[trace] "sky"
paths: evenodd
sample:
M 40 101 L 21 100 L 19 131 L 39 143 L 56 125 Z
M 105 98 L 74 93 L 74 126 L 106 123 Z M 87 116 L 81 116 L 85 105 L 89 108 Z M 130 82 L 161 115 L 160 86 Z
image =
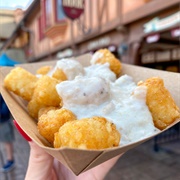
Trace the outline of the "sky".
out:
M 21 8 L 25 10 L 32 2 L 34 0 L 0 0 L 0 9 L 12 9 Z

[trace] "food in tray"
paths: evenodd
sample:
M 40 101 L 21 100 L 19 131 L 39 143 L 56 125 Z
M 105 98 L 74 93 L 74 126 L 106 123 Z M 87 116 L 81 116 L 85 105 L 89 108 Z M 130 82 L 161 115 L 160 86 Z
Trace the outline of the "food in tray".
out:
M 34 118 L 37 119 L 38 117 L 39 112 L 41 109 L 47 107 L 45 105 L 41 104 L 36 100 L 38 99 L 31 99 L 28 103 L 27 107 L 29 115 Z
M 51 69 L 47 74 L 47 75 L 62 81 L 67 80 L 73 80 L 76 76 L 84 74 L 84 69 L 82 65 L 78 62 L 72 59 L 68 59 L 68 62 L 67 59 L 62 59 L 59 61 L 57 61 L 56 66 Z
M 45 76 L 40 77 L 36 84 L 32 98 L 32 99 L 36 99 L 37 101 L 38 102 L 45 105 L 46 106 L 59 106 L 61 99 L 58 95 L 55 87 L 60 81 L 57 80 L 48 76 L 44 75 Z
M 102 64 L 109 63 L 110 67 L 111 71 L 112 70 L 118 77 L 120 73 L 122 66 L 121 68 L 121 63 L 119 63 L 119 60 L 107 49 L 101 49 L 97 51 L 93 54 L 91 61 L 91 64 Z
M 44 110 L 44 112 L 40 112 L 42 113 L 39 115 L 37 126 L 39 131 L 42 136 L 46 138 L 49 142 L 53 144 L 54 140 L 54 133 L 58 132 L 59 128 L 65 124 L 65 123 L 69 121 L 73 121 L 76 120 L 76 116 L 70 110 L 62 108 L 60 109 L 50 109 L 48 108 L 48 111 Z
M 38 112 L 42 107 L 46 107 L 50 106 L 59 107 L 61 102 L 61 99 L 57 93 L 56 89 L 56 85 L 60 82 L 62 82 L 54 78 L 50 77 L 46 75 L 43 76 L 38 79 L 38 80 L 34 89 L 34 92 L 32 97 L 28 105 L 28 107 L 29 113 L 33 116 L 31 117 L 37 118 L 38 116 Z M 31 107 L 33 106 L 36 106 L 36 108 Z M 37 113 L 36 111 L 37 109 Z
M 18 95 L 24 99 L 28 101 L 31 100 L 34 90 L 36 83 L 38 79 L 37 77 L 26 70 L 20 67 L 16 67 L 7 75 L 4 81 L 4 84 L 7 89 L 13 92 Z
M 94 117 L 90 118 L 85 118 L 78 120 L 73 121 L 69 121 L 59 128 L 58 132 L 55 133 L 54 146 L 55 148 L 66 147 L 74 148 L 89 149 L 101 149 L 115 147 L 119 145 L 120 138 L 120 134 L 117 130 L 115 125 L 112 123 L 108 122 L 105 118 L 101 117 Z
M 146 100 L 148 106 L 153 118 L 154 123 L 156 127 L 162 130 L 172 123 L 180 116 L 179 109 L 176 105 L 174 101 L 171 96 L 170 92 L 164 87 L 164 83 L 163 80 L 157 77 L 147 79 L 145 82 L 139 82 L 138 85 L 141 86 L 145 86 L 147 87 L 147 91 Z
M 72 81 L 64 81 L 60 83 L 56 86 L 57 91 L 59 95 L 62 99 L 63 103 L 62 107 L 71 110 L 77 117 L 77 119 L 88 118 L 95 116 L 104 117 L 110 122 L 116 125 L 117 130 L 120 132 L 121 136 L 120 145 L 125 145 L 129 143 L 135 142 L 143 138 L 150 136 L 158 131 L 158 129 L 154 127 L 152 116 L 146 104 L 146 86 L 137 86 L 132 77 L 127 75 L 123 75 L 114 81 L 109 81 L 105 79 L 98 77 L 91 77 L 81 76 L 77 77 Z
M 45 75 L 51 70 L 52 66 L 44 66 L 40 68 L 36 71 L 36 74 L 43 75 Z
M 119 75 L 123 67 L 119 60 L 107 49 L 103 49 L 98 51 L 93 55 L 89 66 L 84 67 L 76 60 L 72 58 L 59 60 L 54 67 L 46 66 L 39 68 L 36 75 L 32 75 L 27 71 L 17 67 L 12 70 L 5 78 L 4 83 L 6 88 L 28 101 L 28 111 L 31 116 L 38 120 L 37 125 L 40 134 L 50 142 L 55 148 L 66 147 L 88 149 L 102 149 L 125 145 L 135 142 L 155 134 L 175 121 L 180 115 L 179 110 L 169 92 L 164 86 L 162 78 L 154 77 L 148 79 L 144 82 L 135 83 L 130 75 Z M 21 93 L 23 85 L 26 81 L 30 84 L 26 86 L 31 88 L 24 88 L 23 91 L 28 91 Z M 16 79 L 12 78 L 16 70 L 17 74 L 22 73 Z M 30 94 L 27 99 L 23 94 Z

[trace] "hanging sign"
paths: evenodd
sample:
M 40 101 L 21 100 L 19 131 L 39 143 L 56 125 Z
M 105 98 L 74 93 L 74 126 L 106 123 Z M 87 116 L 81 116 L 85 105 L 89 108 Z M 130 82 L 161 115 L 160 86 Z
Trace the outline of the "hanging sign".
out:
M 107 46 L 110 44 L 110 39 L 111 41 L 110 37 L 103 37 L 101 38 L 100 38 L 96 40 L 94 40 L 89 43 L 88 44 L 88 48 L 87 46 L 88 50 L 89 51 L 99 49 L 99 48 Z
M 144 31 L 145 33 L 149 33 L 159 31 L 173 26 L 180 23 L 180 11 L 177 12 L 167 17 L 162 19 L 160 19 L 157 17 L 153 19 L 145 24 L 144 25 Z
M 172 37 L 179 37 L 180 35 L 180 28 L 175 28 L 177 29 L 173 29 L 171 32 Z
M 160 35 L 158 34 L 152 34 L 154 35 L 150 35 L 146 37 L 146 42 L 148 43 L 152 43 L 156 42 L 160 39 Z
M 79 18 L 80 16 L 84 11 L 85 0 L 62 0 L 62 7 L 64 12 L 66 16 L 73 20 Z

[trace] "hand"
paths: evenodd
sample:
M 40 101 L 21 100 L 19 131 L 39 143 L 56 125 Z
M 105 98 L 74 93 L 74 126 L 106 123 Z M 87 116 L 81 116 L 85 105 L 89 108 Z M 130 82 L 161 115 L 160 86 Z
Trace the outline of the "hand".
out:
M 104 179 L 104 178 L 109 171 L 117 161 L 121 155 L 120 155 L 101 164 L 92 169 L 89 170 L 83 173 L 78 176 L 76 176 L 62 164 L 56 160 L 50 155 L 37 145 L 33 142 L 29 142 L 31 150 L 30 149 L 30 154 L 29 163 L 26 175 L 25 180 L 30 180 L 34 179 L 43 180 L 59 180 L 57 179 L 66 180 L 93 180 L 97 179 L 99 180 Z
M 30 147 L 30 154 L 28 168 L 26 173 L 25 180 L 33 180 L 31 179 L 38 180 L 59 180 L 57 179 L 64 180 L 102 180 L 106 176 L 110 169 L 114 166 L 117 161 L 121 156 L 121 155 L 115 157 L 83 173 L 78 176 L 76 176 L 62 164 L 41 148 L 33 142 L 21 128 L 14 119 L 14 124 L 17 129 L 24 138 L 28 141 L 29 141 Z

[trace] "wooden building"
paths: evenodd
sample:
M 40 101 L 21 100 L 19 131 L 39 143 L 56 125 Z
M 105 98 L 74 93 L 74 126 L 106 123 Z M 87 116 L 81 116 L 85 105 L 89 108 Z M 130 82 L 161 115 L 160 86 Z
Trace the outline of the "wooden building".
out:
M 127 58 L 129 63 L 132 63 L 138 65 L 164 70 L 176 72 L 180 72 L 180 11 L 179 7 L 180 3 L 177 1 L 158 1 L 155 7 L 155 0 L 148 3 L 144 10 L 144 15 L 142 12 L 143 7 L 139 8 L 139 13 L 135 12 L 134 13 L 134 18 L 139 14 L 139 18 L 130 23 L 126 24 L 129 30 L 128 37 L 128 53 Z
M 2 46 L 3 42 L 5 42 L 10 36 L 14 30 L 15 28 L 14 12 L 15 11 L 9 10 L 0 9 L 0 28 L 1 26 L 0 31 L 0 46 Z M 3 27 L 5 28 L 2 28 Z
M 23 17 L 23 13 L 22 9 L 11 10 L 5 9 L 0 9 L 0 47 L 1 49 L 4 45 L 9 39 L 14 31 L 15 31 L 17 23 L 19 23 L 22 17 Z M 6 49 L 2 50 L 4 51 L 0 51 L 0 56 L 3 52 L 4 53 L 9 57 L 20 62 L 24 62 L 25 56 L 24 52 L 22 49 L 16 48 L 10 48 Z M 18 40 L 16 40 L 16 44 L 18 45 Z
M 111 1 L 107 0 L 99 0 L 95 1 L 89 0 L 35 0 L 30 6 L 9 39 L 4 44 L 1 49 L 1 50 L 13 47 L 23 48 L 26 54 L 27 62 L 30 62 L 54 59 L 71 56 L 75 56 L 89 52 L 93 52 L 101 48 L 107 48 L 120 58 L 122 62 L 141 65 L 151 67 L 155 67 L 154 63 L 159 63 L 156 55 L 161 56 L 161 63 L 174 62 L 176 62 L 174 66 L 177 66 L 178 58 L 173 59 L 174 56 L 178 56 L 178 40 L 179 8 L 179 0 L 115 0 Z M 147 32 L 146 28 L 150 22 L 154 22 L 154 19 L 163 19 L 174 15 L 175 23 L 167 27 L 165 25 L 164 29 L 154 30 Z M 68 7 L 72 14 L 78 10 L 79 16 L 75 17 L 67 17 L 67 11 Z M 156 41 L 149 43 L 147 39 L 156 35 L 158 33 L 160 38 Z M 176 31 L 176 37 L 173 37 L 168 34 L 173 30 L 174 27 Z M 162 51 L 165 51 L 164 56 L 167 56 L 166 50 L 170 50 L 170 58 L 164 57 Z M 148 59 L 153 53 L 156 54 L 152 63 Z M 173 67 L 168 70 L 179 71 L 179 69 Z M 17 39 L 19 43 L 17 47 Z M 161 69 L 165 69 L 163 66 Z

